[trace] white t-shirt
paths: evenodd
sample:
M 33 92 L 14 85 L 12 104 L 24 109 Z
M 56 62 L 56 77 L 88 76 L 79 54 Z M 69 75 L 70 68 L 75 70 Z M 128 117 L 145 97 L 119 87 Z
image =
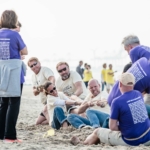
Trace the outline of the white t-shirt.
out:
M 53 97 L 55 96 L 49 95 L 47 97 L 47 104 L 48 112 L 50 119 L 49 124 L 51 125 L 52 120 L 53 122 L 53 118 L 54 108 L 57 106 L 59 106 L 63 108 L 64 112 L 66 112 L 66 108 L 65 101 L 70 99 L 62 92 L 58 92 L 58 97 Z
M 83 93 L 80 95 L 78 96 L 82 99 L 83 99 L 85 98 L 87 94 L 87 90 L 83 81 L 81 77 L 78 73 L 74 71 L 70 71 L 70 77 L 66 80 L 62 80 L 61 77 L 58 78 L 56 82 L 56 86 L 57 90 L 67 94 L 69 96 L 70 96 L 76 91 L 75 84 L 77 82 L 81 81 L 82 83 Z
M 103 91 L 96 96 L 97 97 L 92 98 L 92 94 L 91 93 L 87 95 L 87 96 L 84 101 L 85 102 L 94 101 L 94 102 L 98 100 L 103 100 L 101 101 L 106 100 L 107 100 L 108 96 L 108 95 L 109 94 L 104 91 Z M 102 108 L 102 107 L 96 105 L 92 107 L 89 107 L 89 109 L 91 109 L 101 111 L 109 114 L 110 112 L 110 108 L 108 104 L 106 104 L 106 106 Z
M 54 76 L 54 74 L 51 69 L 50 69 L 46 67 L 41 67 L 40 72 L 38 74 L 34 74 L 32 75 L 32 79 L 33 87 L 37 87 L 38 86 L 43 85 L 47 82 L 49 77 Z M 46 104 L 46 99 L 47 99 L 46 95 L 42 92 L 40 92 L 40 98 L 42 103 L 45 104 Z

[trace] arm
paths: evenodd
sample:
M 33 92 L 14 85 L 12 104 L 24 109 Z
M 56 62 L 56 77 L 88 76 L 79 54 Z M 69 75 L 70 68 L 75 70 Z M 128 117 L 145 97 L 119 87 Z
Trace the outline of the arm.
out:
M 84 113 L 85 112 L 87 108 L 94 106 L 93 102 L 84 102 L 79 106 L 78 110 L 78 114 Z
M 110 118 L 109 121 L 109 128 L 113 131 L 119 131 L 119 129 L 117 123 L 118 121 Z
M 55 84 L 55 77 L 54 76 L 50 76 L 48 79 L 51 83 Z
M 83 82 L 79 81 L 75 83 L 76 92 L 75 90 L 74 95 L 78 96 L 82 94 L 83 92 L 82 83 Z
M 27 47 L 25 47 L 21 50 L 20 51 L 20 55 L 28 55 L 28 52 Z

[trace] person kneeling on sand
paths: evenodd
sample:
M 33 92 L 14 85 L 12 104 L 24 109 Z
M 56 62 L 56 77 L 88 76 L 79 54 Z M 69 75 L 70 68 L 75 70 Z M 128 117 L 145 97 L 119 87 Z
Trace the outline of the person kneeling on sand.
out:
M 83 143 L 86 144 L 93 145 L 91 144 L 96 144 L 100 142 L 105 143 L 111 145 L 121 145 L 125 146 L 129 145 L 136 146 L 140 144 L 143 144 L 147 146 L 150 145 L 150 127 L 149 120 L 144 102 L 142 94 L 138 91 L 134 90 L 133 89 L 135 83 L 135 79 L 133 75 L 132 74 L 127 72 L 122 74 L 119 79 L 119 88 L 122 94 L 122 95 L 114 99 L 111 105 L 111 112 L 109 122 L 109 127 L 110 129 L 99 128 L 97 129 L 90 135 L 87 138 Z M 81 141 L 75 136 L 71 138 L 71 143 L 76 145 Z
M 67 118 L 66 114 L 67 112 L 65 106 L 67 105 L 71 105 L 71 106 L 68 111 L 68 113 L 77 113 L 77 110 L 76 105 L 80 105 L 81 103 L 82 102 L 78 100 L 76 101 L 70 99 L 62 92 L 57 92 L 55 85 L 50 82 L 46 82 L 44 86 L 45 93 L 47 97 L 47 103 L 50 122 L 48 123 L 52 126 L 51 127 L 58 130 L 59 129 L 62 127 L 63 128 L 67 128 L 68 126 Z

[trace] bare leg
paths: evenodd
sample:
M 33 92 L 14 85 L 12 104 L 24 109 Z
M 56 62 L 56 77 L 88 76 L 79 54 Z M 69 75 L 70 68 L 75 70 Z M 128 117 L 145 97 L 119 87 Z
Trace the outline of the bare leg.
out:
M 45 117 L 40 115 L 37 119 L 36 124 L 37 125 L 42 124 L 45 120 L 46 122 L 46 118 Z
M 100 141 L 97 135 L 97 133 L 99 129 L 97 129 L 99 128 L 95 129 L 91 135 L 89 135 L 83 143 L 86 145 L 91 145 L 100 143 Z
M 67 129 L 68 128 L 68 124 L 65 120 L 62 125 L 63 130 L 64 129 Z
M 48 112 L 47 105 L 45 105 L 43 111 L 43 113 L 45 117 L 47 120 L 48 123 L 49 121 L 49 116 Z

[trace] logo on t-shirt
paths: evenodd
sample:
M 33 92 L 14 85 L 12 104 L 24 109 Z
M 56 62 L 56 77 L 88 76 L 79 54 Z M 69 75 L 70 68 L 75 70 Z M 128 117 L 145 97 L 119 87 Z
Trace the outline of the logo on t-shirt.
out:
M 0 39 L 0 59 L 2 60 L 6 60 L 10 58 L 10 39 L 6 38 L 7 39 L 1 38 Z
M 71 96 L 73 94 L 72 87 L 69 85 L 67 86 L 63 89 L 63 91 L 66 95 Z
M 127 101 L 129 107 L 131 112 L 134 124 L 141 123 L 145 122 L 145 121 L 148 117 L 147 112 L 143 101 L 140 96 L 139 98 L 138 96 L 138 100 L 137 98 L 132 100 Z

